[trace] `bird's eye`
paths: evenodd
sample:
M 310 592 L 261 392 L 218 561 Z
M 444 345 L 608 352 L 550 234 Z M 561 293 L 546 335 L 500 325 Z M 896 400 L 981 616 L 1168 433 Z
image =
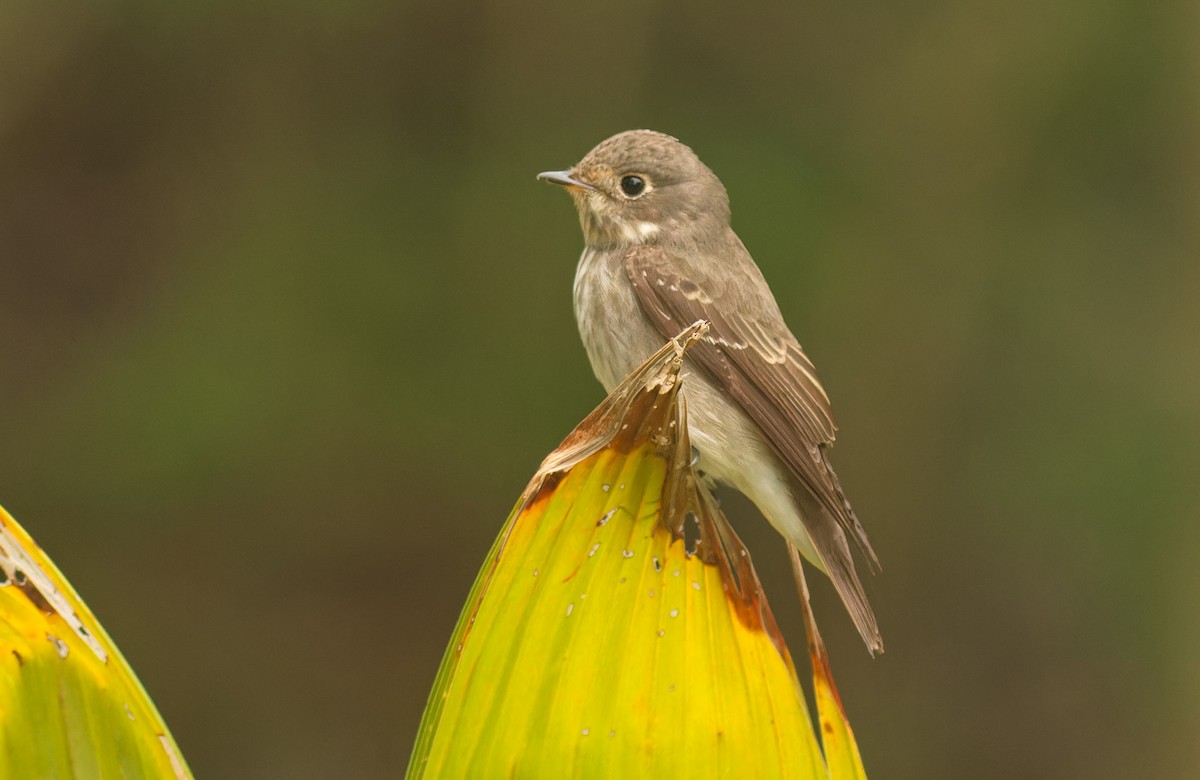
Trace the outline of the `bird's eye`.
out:
M 621 188 L 625 195 L 631 198 L 637 197 L 643 193 L 645 188 L 645 183 L 644 179 L 636 175 L 627 175 L 621 178 L 620 184 Z

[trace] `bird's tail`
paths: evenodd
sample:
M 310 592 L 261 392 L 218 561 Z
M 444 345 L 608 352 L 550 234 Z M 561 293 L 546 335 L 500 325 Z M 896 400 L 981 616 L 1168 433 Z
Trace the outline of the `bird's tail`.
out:
M 827 572 L 850 616 L 872 655 L 881 654 L 884 649 L 882 637 L 874 614 L 858 576 L 852 554 L 843 528 L 828 510 L 802 485 L 795 483 L 791 491 L 814 549 L 821 561 L 815 562 Z M 797 584 L 803 596 L 804 588 L 798 579 Z

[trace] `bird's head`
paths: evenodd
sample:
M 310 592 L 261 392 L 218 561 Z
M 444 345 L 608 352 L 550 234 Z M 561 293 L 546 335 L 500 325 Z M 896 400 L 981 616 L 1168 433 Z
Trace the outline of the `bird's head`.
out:
M 566 187 L 573 196 L 587 244 L 594 247 L 616 246 L 686 238 L 702 239 L 711 231 L 722 231 L 729 225 L 729 204 L 726 192 L 720 181 L 689 147 L 669 135 L 649 130 L 634 130 L 618 134 L 600 143 L 570 170 L 539 173 L 540 180 Z

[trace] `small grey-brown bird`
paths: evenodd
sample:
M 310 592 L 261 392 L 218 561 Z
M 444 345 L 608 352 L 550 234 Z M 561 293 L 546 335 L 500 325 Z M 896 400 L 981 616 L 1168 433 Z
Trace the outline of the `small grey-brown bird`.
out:
M 874 571 L 879 563 L 827 457 L 837 429 L 828 398 L 810 361 L 789 329 L 761 272 L 730 225 L 729 199 L 722 183 L 690 148 L 668 134 L 636 129 L 605 139 L 570 170 L 541 173 L 538 179 L 567 187 L 578 211 L 585 241 L 574 281 L 574 306 L 581 336 L 594 371 L 608 392 L 664 342 L 698 319 L 710 321 L 708 336 L 688 351 L 683 373 L 689 432 L 699 455 L 698 469 L 709 479 L 732 486 L 751 499 L 773 526 L 811 562 L 828 574 L 871 653 L 883 652 L 882 637 L 856 571 L 847 536 L 852 537 Z

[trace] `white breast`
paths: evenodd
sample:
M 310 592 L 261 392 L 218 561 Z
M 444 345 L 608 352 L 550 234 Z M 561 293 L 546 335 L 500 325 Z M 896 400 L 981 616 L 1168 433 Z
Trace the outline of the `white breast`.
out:
M 611 390 L 665 342 L 643 313 L 632 286 L 625 275 L 623 252 L 585 248 L 578 265 L 574 285 L 574 307 L 580 334 L 595 374 L 607 391 Z

